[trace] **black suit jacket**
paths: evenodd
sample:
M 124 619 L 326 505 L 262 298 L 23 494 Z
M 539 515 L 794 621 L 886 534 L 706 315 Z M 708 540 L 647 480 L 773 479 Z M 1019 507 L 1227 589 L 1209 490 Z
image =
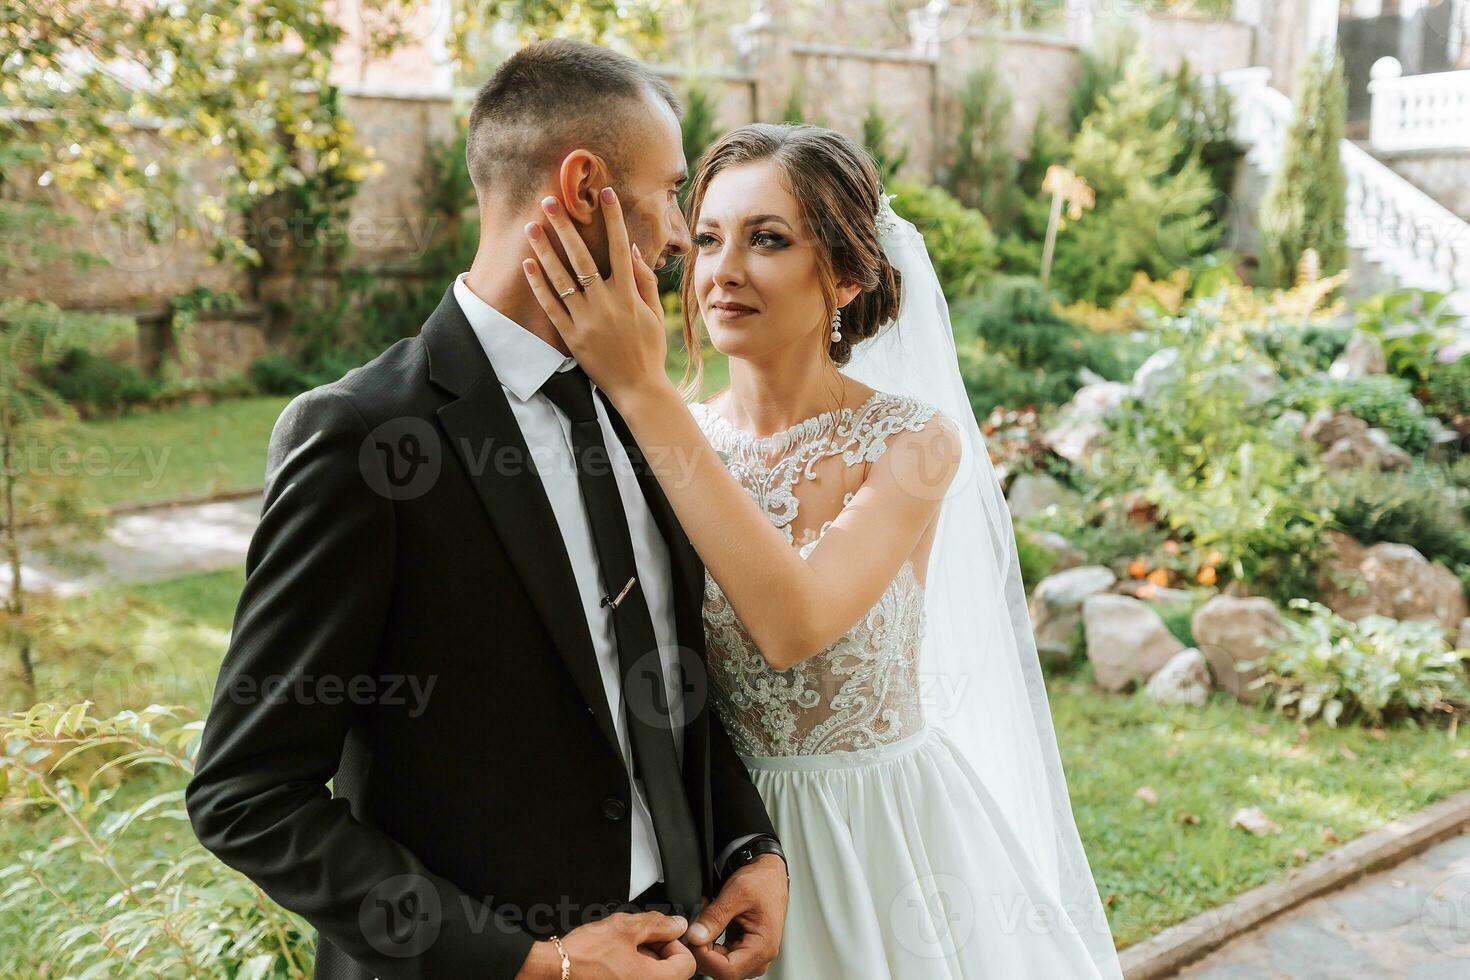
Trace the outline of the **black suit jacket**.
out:
M 204 846 L 318 930 L 316 976 L 330 978 L 514 977 L 534 940 L 600 917 L 628 897 L 632 796 L 567 553 L 508 399 L 450 289 L 418 336 L 399 342 L 368 364 L 290 401 L 271 434 L 262 517 L 248 550 L 245 582 L 186 799 L 193 828 Z M 697 682 L 690 685 L 682 777 L 703 843 L 707 894 L 716 891 L 714 858 L 732 839 L 773 830 L 760 798 Z M 700 610 L 704 569 L 621 419 L 613 415 L 671 557 L 678 641 L 701 666 L 705 649 Z

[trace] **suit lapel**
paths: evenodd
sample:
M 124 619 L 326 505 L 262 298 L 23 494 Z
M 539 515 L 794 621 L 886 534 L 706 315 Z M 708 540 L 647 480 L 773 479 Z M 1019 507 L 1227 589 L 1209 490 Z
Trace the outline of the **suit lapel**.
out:
M 614 725 L 568 554 L 553 512 L 518 423 L 493 368 L 455 298 L 451 287 L 421 332 L 429 351 L 431 380 L 457 397 L 436 411 L 452 447 L 461 462 L 553 642 L 613 751 L 621 758 Z

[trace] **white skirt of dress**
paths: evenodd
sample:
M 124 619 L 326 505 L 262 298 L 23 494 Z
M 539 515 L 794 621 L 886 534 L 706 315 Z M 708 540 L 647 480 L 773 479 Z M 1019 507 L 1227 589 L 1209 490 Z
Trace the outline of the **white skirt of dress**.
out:
M 932 727 L 896 742 L 866 750 L 816 755 L 768 757 L 742 756 L 766 804 L 789 861 L 790 899 L 779 956 L 765 975 L 772 980 L 1010 980 L 1092 978 L 1101 976 L 1076 928 L 1011 831 L 992 796 L 946 735 Z

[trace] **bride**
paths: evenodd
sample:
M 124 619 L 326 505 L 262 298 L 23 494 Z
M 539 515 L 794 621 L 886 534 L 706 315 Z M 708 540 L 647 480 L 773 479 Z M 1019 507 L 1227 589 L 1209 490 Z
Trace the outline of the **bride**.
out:
M 602 195 L 613 274 L 578 288 L 572 275 L 597 267 L 565 214 L 551 218 L 571 271 L 540 235 L 525 269 L 535 294 L 578 361 L 627 423 L 707 569 L 704 605 L 709 693 L 770 811 L 789 864 L 790 900 L 781 952 L 768 974 L 777 978 L 1120 978 L 1122 972 L 1073 819 L 1031 632 L 1009 513 L 958 374 L 948 312 L 920 234 L 889 207 L 870 156 L 844 136 L 815 126 L 754 124 L 731 131 L 708 150 L 693 179 L 685 210 L 693 241 L 684 276 L 685 341 L 699 364 L 696 315 L 729 363 L 730 387 L 704 403 L 688 405 L 665 374 L 666 337 L 655 277 L 629 238 L 615 194 Z M 728 924 L 707 912 L 689 932 L 693 943 L 712 941 Z

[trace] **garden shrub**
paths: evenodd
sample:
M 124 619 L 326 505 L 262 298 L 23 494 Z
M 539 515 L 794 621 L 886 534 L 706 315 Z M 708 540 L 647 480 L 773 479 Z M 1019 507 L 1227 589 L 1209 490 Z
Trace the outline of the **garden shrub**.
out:
M 1448 304 L 1446 294 L 1428 290 L 1403 288 L 1375 294 L 1355 303 L 1358 327 L 1377 338 L 1384 351 L 1388 373 L 1406 379 L 1418 395 L 1429 382 L 1437 367 L 1436 358 L 1440 351 L 1463 337 L 1460 331 L 1461 315 Z
M 953 305 L 950 314 L 956 338 L 980 339 L 990 351 L 1002 354 L 1024 370 L 1040 370 L 1076 381 L 1073 390 L 1081 384 L 1077 373 L 1084 367 L 1109 380 L 1127 380 L 1150 352 L 1144 344 L 1123 337 L 1099 334 L 1065 316 L 1057 307 L 1054 295 L 1036 280 L 1025 277 L 1001 277 L 986 284 L 978 293 Z
M 1285 617 L 1286 635 L 1262 638 L 1267 655 L 1240 664 L 1245 670 L 1258 666 L 1265 672 L 1251 684 L 1266 691 L 1269 705 L 1302 721 L 1319 717 L 1331 727 L 1342 721 L 1359 721 L 1377 725 L 1405 718 L 1421 719 L 1461 713 L 1470 705 L 1470 688 L 1459 652 L 1453 649 L 1442 625 L 1434 621 L 1400 621 L 1374 614 L 1353 622 L 1310 600 L 1296 599 L 1289 605 L 1308 614 L 1302 619 Z
M 991 350 L 981 341 L 971 338 L 957 338 L 957 353 L 961 375 L 972 409 L 977 417 L 982 418 L 997 408 L 1056 405 L 1068 401 L 1081 384 L 1074 378 L 1039 367 L 1023 368 L 1004 353 Z
M 1260 285 L 1284 287 L 1295 282 L 1297 266 L 1309 249 L 1317 254 L 1320 272 L 1329 275 L 1345 268 L 1347 261 L 1345 222 L 1347 181 L 1338 150 L 1345 131 L 1347 91 L 1344 82 L 1342 58 L 1334 51 L 1314 51 L 1298 73 L 1294 110 L 1278 169 L 1271 177 L 1260 210 Z
M 148 401 L 158 389 L 159 382 L 148 377 L 133 365 L 122 363 L 81 348 L 72 348 L 66 352 L 58 362 L 43 372 L 43 380 L 62 397 L 77 406 L 89 409 L 114 410 L 124 406 Z
M 1325 555 L 1321 534 L 1331 515 L 1313 503 L 1311 495 L 1321 469 L 1312 464 L 1297 434 L 1272 423 L 1273 412 L 1255 399 L 1241 369 L 1253 356 L 1247 348 L 1214 343 L 1212 322 L 1181 317 L 1175 321 L 1174 338 L 1181 357 L 1174 377 L 1162 380 L 1149 399 L 1129 398 L 1091 459 L 1088 472 L 1097 492 L 1111 496 L 1141 488 L 1185 549 L 1200 555 L 1195 564 L 1217 566 L 1236 580 L 1250 583 L 1253 592 L 1281 600 L 1313 594 L 1318 569 Z M 1218 561 L 1205 561 L 1203 555 L 1219 551 Z
M 1333 379 L 1321 374 L 1295 379 L 1283 385 L 1272 397 L 1271 403 L 1283 409 L 1295 409 L 1309 415 L 1322 408 L 1349 412 L 1374 427 L 1383 429 L 1392 441 L 1412 454 L 1423 455 L 1432 444 L 1433 428 L 1421 405 L 1412 396 L 1408 382 L 1390 375 L 1373 375 L 1352 379 Z
M 1463 428 L 1470 427 L 1470 356 L 1462 355 L 1447 363 L 1436 363 L 1431 370 L 1428 381 L 1429 411 Z
M 1325 373 L 1337 357 L 1344 351 L 1355 328 L 1350 320 L 1337 320 L 1275 321 L 1249 334 L 1251 345 L 1276 364 L 1280 374 L 1288 379 Z
M 950 302 L 974 292 L 993 272 L 998 260 L 995 237 L 985 217 L 978 211 L 967 208 L 942 188 L 905 181 L 897 181 L 885 189 L 895 196 L 892 205 L 894 211 L 912 223 L 923 236 L 946 299 Z
M 1450 566 L 1470 565 L 1470 489 L 1451 481 L 1447 468 L 1417 461 L 1408 470 L 1384 472 L 1356 469 L 1331 473 L 1318 484 L 1314 500 L 1333 514 L 1336 525 L 1366 546 L 1384 541 L 1414 546 L 1427 559 L 1441 561 Z

